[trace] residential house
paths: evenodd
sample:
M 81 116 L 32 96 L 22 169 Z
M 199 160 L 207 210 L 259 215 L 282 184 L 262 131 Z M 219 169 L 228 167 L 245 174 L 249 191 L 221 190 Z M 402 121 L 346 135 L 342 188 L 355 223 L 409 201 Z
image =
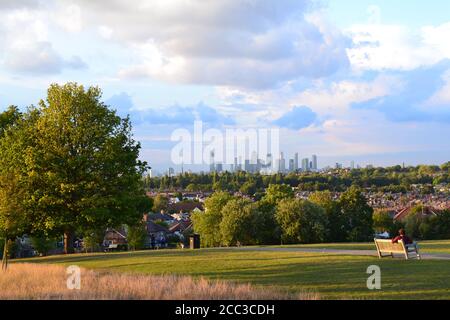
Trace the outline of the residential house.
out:
M 168 229 L 161 225 L 150 219 L 150 215 L 144 213 L 144 221 L 147 234 L 144 244 L 145 247 L 150 248 L 160 248 L 167 247 L 167 238 L 170 232 Z
M 108 228 L 105 233 L 103 244 L 104 247 L 108 247 L 115 246 L 115 247 L 122 246 L 127 246 L 127 234 L 125 229 L 124 228 L 116 229 L 112 228 Z
M 394 219 L 395 221 L 399 221 L 403 220 L 409 216 L 413 207 L 409 206 L 411 207 L 406 207 L 400 210 L 395 214 Z M 430 207 L 426 206 L 428 207 L 423 207 L 423 209 L 421 213 L 420 213 L 422 217 L 436 216 L 438 213 L 434 208 Z

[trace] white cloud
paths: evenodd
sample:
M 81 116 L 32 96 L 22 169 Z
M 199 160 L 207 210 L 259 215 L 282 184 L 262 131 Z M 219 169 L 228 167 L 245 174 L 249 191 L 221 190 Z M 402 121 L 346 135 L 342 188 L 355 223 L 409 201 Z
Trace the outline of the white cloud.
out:
M 113 39 L 129 49 L 134 61 L 122 68 L 119 73 L 121 77 L 130 78 L 150 77 L 170 82 L 262 88 L 274 86 L 282 82 L 301 77 L 319 77 L 329 75 L 347 64 L 344 36 L 323 21 L 323 17 L 317 16 L 305 17 L 311 0 L 288 0 L 280 2 L 268 0 L 257 1 L 251 0 L 219 0 L 208 2 L 197 0 L 174 0 L 136 1 L 132 7 L 128 1 L 110 1 L 108 6 L 96 1 L 69 1 L 65 2 L 80 4 L 83 21 L 97 29 L 104 38 Z
M 13 73 L 42 74 L 53 74 L 61 72 L 65 68 L 78 69 L 85 68 L 86 65 L 79 56 L 73 56 L 68 59 L 63 58 L 56 50 L 49 37 L 52 20 L 51 21 L 52 14 L 36 5 L 35 7 L 31 6 L 25 7 L 8 7 L 8 9 L 0 12 L 0 64 Z
M 60 56 L 54 50 L 49 42 L 33 42 L 23 46 L 15 45 L 9 46 L 5 59 L 5 66 L 12 71 L 28 73 L 36 73 L 40 74 L 45 73 L 56 73 L 60 72 L 63 62 Z
M 450 69 L 441 77 L 444 83 L 442 87 L 436 92 L 426 101 L 422 104 L 421 109 L 425 111 L 432 112 L 450 111 Z
M 315 87 L 301 92 L 290 100 L 290 104 L 295 104 L 306 105 L 310 107 L 316 112 L 324 116 L 340 114 L 347 111 L 351 104 L 362 102 L 381 97 L 387 96 L 401 88 L 402 83 L 397 77 L 381 75 L 371 81 L 349 81 L 345 80 L 325 85 L 319 84 Z
M 398 25 L 369 24 L 361 25 L 355 25 L 348 30 L 348 34 L 352 39 L 354 45 L 346 50 L 351 64 L 355 69 L 364 70 L 410 70 L 424 66 L 430 66 L 450 57 L 450 45 L 447 40 L 450 29 L 450 22 L 437 27 L 431 26 L 424 27 L 419 30 L 414 30 L 406 26 Z
M 50 11 L 52 20 L 59 26 L 63 28 L 66 32 L 76 33 L 81 31 L 83 27 L 82 17 L 81 10 L 80 6 L 73 4 L 66 5 L 62 2 L 56 2 L 56 8 Z

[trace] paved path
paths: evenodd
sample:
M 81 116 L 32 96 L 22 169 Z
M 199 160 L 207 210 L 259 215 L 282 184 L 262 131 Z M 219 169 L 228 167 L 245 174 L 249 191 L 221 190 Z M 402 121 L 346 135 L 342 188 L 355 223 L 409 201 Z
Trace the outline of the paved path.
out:
M 332 249 L 310 248 L 288 248 L 266 247 L 236 247 L 233 249 L 240 250 L 263 251 L 293 252 L 316 253 L 334 254 L 343 255 L 348 255 L 371 256 L 377 256 L 376 250 L 352 250 Z M 421 258 L 427 260 L 450 260 L 450 254 L 433 254 L 421 253 Z

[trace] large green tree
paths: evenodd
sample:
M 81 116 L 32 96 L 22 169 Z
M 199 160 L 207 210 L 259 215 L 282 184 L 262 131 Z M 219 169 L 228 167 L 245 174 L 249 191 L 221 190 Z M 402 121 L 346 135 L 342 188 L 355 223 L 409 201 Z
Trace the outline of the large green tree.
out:
M 345 223 L 344 218 L 340 209 L 339 202 L 333 198 L 333 194 L 329 191 L 317 191 L 309 196 L 309 200 L 314 203 L 318 205 L 324 209 L 327 216 L 328 223 L 327 228 L 326 241 L 331 242 L 342 242 L 346 240 L 346 236 Z
M 127 237 L 128 247 L 132 250 L 142 249 L 144 247 L 145 241 L 147 234 L 146 228 L 144 222 L 140 222 L 140 223 L 128 227 L 127 233 Z
M 28 144 L 29 136 L 29 125 L 32 123 L 29 118 L 24 119 L 16 107 L 10 107 L 8 110 L 0 114 L 0 211 L 0 236 L 3 240 L 4 245 L 2 259 L 2 268 L 7 269 L 9 253 L 8 249 L 15 238 L 30 230 L 26 216 L 25 203 L 25 193 L 27 181 L 23 171 L 24 161 L 24 152 Z
M 283 241 L 289 243 L 316 243 L 323 242 L 326 238 L 326 227 L 328 223 L 326 214 L 323 208 L 307 200 L 297 199 L 291 199 L 287 198 L 280 201 L 276 210 L 276 218 L 281 227 Z
M 217 246 L 221 245 L 222 239 L 220 228 L 220 224 L 222 220 L 222 209 L 233 197 L 227 192 L 220 191 L 213 194 L 205 200 L 205 211 L 203 212 L 194 213 L 192 216 L 193 225 L 195 232 L 199 233 L 201 237 L 202 246 L 209 247 Z
M 342 219 L 342 229 L 346 237 L 346 240 L 356 242 L 367 241 L 373 238 L 373 209 L 368 204 L 362 192 L 358 187 L 352 186 L 340 196 L 339 203 Z
M 226 205 L 222 209 L 222 220 L 220 223 L 220 231 L 222 238 L 222 243 L 227 246 L 236 245 L 246 245 L 255 244 L 256 235 L 255 232 L 256 230 L 253 225 L 254 219 L 257 214 L 258 205 L 247 199 L 239 198 L 228 201 Z
M 288 198 L 292 198 L 294 197 L 294 193 L 292 189 L 293 188 L 288 185 L 284 184 L 270 184 L 266 190 L 263 200 L 267 203 L 271 204 L 275 206 L 282 200 Z
M 169 202 L 169 200 L 167 197 L 160 194 L 158 194 L 152 199 L 153 203 L 152 208 L 153 212 L 158 213 L 162 211 L 167 211 Z
M 26 167 L 30 181 L 29 185 L 30 201 L 32 216 L 30 220 L 33 229 L 50 233 L 64 233 L 64 249 L 66 253 L 73 253 L 73 240 L 75 232 L 79 230 L 121 225 L 134 222 L 139 219 L 142 213 L 138 208 L 144 195 L 141 179 L 147 164 L 138 160 L 140 145 L 132 137 L 130 122 L 128 118 L 123 119 L 101 101 L 102 91 L 96 87 L 85 88 L 75 83 L 69 83 L 64 85 L 52 84 L 49 89 L 46 100 L 41 101 L 37 110 L 39 116 L 33 125 L 32 142 L 26 150 Z
M 10 106 L 8 109 L 1 113 L 0 114 L 0 137 L 2 137 L 7 129 L 12 126 L 18 123 L 22 116 L 21 112 L 19 111 L 18 107 L 14 106 Z
M 373 216 L 373 227 L 374 231 L 380 233 L 384 232 L 388 232 L 390 236 L 394 236 L 398 233 L 396 232 L 401 228 L 400 224 L 395 222 L 393 218 L 389 212 L 385 210 L 378 209 L 374 211 Z
M 276 207 L 269 203 L 263 200 L 259 200 L 261 201 L 256 202 L 257 206 L 257 210 L 256 215 L 253 216 L 252 224 L 249 226 L 254 229 L 254 231 L 256 244 L 279 244 L 281 239 L 281 230 L 279 224 L 277 223 L 275 215 Z

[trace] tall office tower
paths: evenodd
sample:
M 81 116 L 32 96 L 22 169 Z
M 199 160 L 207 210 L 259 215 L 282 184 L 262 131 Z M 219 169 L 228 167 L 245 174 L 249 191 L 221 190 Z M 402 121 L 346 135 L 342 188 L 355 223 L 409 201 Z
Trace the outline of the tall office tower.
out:
M 243 161 L 242 163 L 242 158 L 243 157 L 239 156 L 238 168 L 237 169 L 238 171 L 242 171 L 242 165 Z
M 217 163 L 215 170 L 216 168 L 216 172 L 220 173 L 221 171 L 222 173 L 223 169 L 222 163 Z
M 355 163 L 352 159 L 351 164 L 351 169 L 355 169 Z
M 234 159 L 234 171 L 238 171 L 239 167 L 238 169 L 238 159 L 236 156 Z
M 277 157 L 274 161 L 274 163 L 273 168 L 274 172 L 280 172 L 280 159 L 278 158 Z
M 257 152 L 255 151 L 253 151 L 251 157 L 251 164 L 257 164 L 258 158 Z
M 294 159 L 290 159 L 289 162 L 289 172 L 294 172 L 295 170 L 294 168 L 295 164 Z
M 296 172 L 299 168 L 299 154 L 297 153 L 295 153 L 294 160 L 294 169 Z
M 245 160 L 244 171 L 249 172 L 250 172 L 251 169 L 250 164 L 250 160 L 247 159 Z
M 250 164 L 250 172 L 253 173 L 257 172 L 258 170 L 258 161 L 259 161 L 257 152 L 255 151 L 253 151 L 251 155 Z
M 309 171 L 309 160 L 308 158 L 304 158 L 302 161 L 302 171 L 305 172 Z
M 168 175 L 169 177 L 173 177 L 175 175 L 175 171 L 174 168 L 170 167 L 168 170 Z
M 283 152 L 281 152 L 280 155 L 279 172 L 280 172 L 284 173 L 286 170 L 286 165 Z
M 211 151 L 210 156 L 210 172 L 215 172 L 215 168 L 214 155 L 214 151 Z
M 312 170 L 316 171 L 318 170 L 318 166 L 317 157 L 316 155 L 312 155 Z
M 265 166 L 268 168 L 272 167 L 272 154 L 270 153 L 268 153 L 266 157 L 266 161 Z

